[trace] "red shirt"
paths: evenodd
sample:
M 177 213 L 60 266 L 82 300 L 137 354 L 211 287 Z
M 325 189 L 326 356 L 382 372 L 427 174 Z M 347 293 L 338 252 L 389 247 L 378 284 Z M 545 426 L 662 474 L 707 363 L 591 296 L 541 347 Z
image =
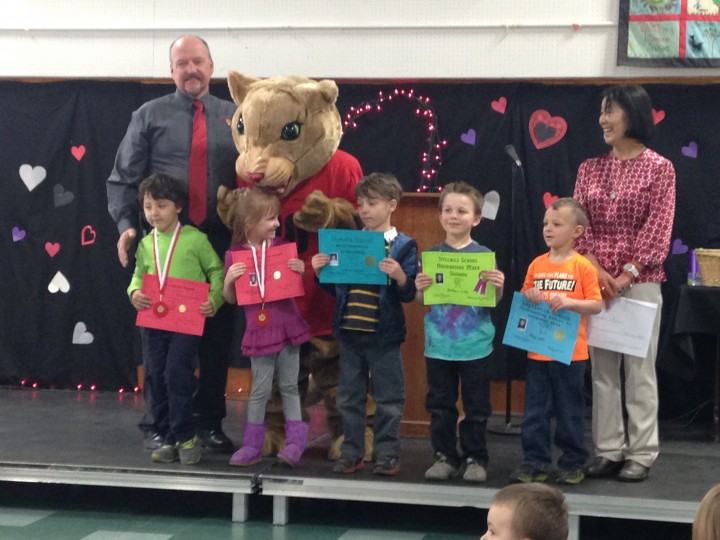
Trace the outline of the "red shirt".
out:
M 669 253 L 675 206 L 675 171 L 671 162 L 650 149 L 646 149 L 634 159 L 620 160 L 611 152 L 600 157 L 586 160 L 580 166 L 575 187 L 574 196 L 585 208 L 588 214 L 589 224 L 585 233 L 576 241 L 575 248 L 580 253 L 594 255 L 602 267 L 615 278 L 621 273 L 623 265 L 633 260 L 645 266 L 636 282 L 661 282 L 666 280 L 663 263 Z
M 337 150 L 328 162 L 319 172 L 303 181 L 290 193 L 281 199 L 280 218 L 280 229 L 278 236 L 288 241 L 297 243 L 298 255 L 305 263 L 306 269 L 303 276 L 305 295 L 296 299 L 297 306 L 303 318 L 310 326 L 312 336 L 328 335 L 332 333 L 332 321 L 335 304 L 334 297 L 321 289 L 315 278 L 311 265 L 311 259 L 318 251 L 318 240 L 317 233 L 312 233 L 296 228 L 292 219 L 293 214 L 301 209 L 308 195 L 315 190 L 319 190 L 329 198 L 343 198 L 356 205 L 355 188 L 362 175 L 362 170 L 356 158 L 341 150 Z M 253 185 L 238 178 L 238 187 L 247 187 Z

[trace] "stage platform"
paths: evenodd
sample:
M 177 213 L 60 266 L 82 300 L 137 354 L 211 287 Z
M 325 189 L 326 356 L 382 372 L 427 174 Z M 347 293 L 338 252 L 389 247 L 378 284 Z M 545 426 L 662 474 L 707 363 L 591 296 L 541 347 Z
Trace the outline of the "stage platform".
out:
M 455 507 L 488 508 L 495 491 L 505 485 L 509 473 L 520 463 L 520 437 L 489 434 L 490 463 L 487 483 L 477 486 L 465 484 L 461 480 L 438 484 L 425 481 L 422 473 L 432 462 L 432 453 L 427 439 L 404 439 L 400 473 L 392 479 L 373 476 L 369 469 L 347 476 L 334 475 L 325 457 L 328 443 L 321 406 L 312 409 L 310 445 L 299 468 L 292 469 L 278 464 L 270 458 L 246 470 L 227 466 L 228 455 L 206 451 L 198 466 L 152 463 L 148 452 L 143 452 L 141 436 L 136 426 L 143 409 L 142 398 L 138 395 L 100 392 L 18 389 L 2 388 L 0 392 L 3 421 L 0 425 L 0 481 L 66 484 L 226 493 L 232 494 L 232 520 L 240 523 L 248 518 L 248 496 L 255 493 L 273 498 L 273 523 L 286 525 L 293 497 Z M 692 522 L 699 501 L 709 488 L 720 481 L 720 445 L 675 435 L 662 439 L 660 456 L 647 481 L 639 484 L 626 484 L 611 480 L 587 480 L 579 486 L 563 487 L 571 512 L 571 539 L 581 538 L 582 516 L 687 523 Z M 225 430 L 236 442 L 240 443 L 246 401 L 229 401 Z M 499 426 L 502 419 L 492 419 Z

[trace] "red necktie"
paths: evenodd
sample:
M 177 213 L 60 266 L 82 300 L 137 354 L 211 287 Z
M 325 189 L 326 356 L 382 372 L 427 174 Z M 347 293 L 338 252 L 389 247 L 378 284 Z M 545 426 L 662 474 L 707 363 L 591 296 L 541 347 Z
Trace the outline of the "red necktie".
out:
M 204 112 L 204 104 L 200 101 L 193 101 L 193 107 L 195 108 L 189 166 L 189 218 L 196 225 L 201 225 L 207 217 L 207 189 L 208 177 L 207 154 L 207 127 Z

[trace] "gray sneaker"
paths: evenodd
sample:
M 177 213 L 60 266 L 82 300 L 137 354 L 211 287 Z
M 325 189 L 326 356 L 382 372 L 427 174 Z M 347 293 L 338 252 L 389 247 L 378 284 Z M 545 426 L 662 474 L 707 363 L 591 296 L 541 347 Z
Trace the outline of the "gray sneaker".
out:
M 194 438 L 178 444 L 179 461 L 184 465 L 193 465 L 198 463 L 201 458 L 201 444 L 197 436 L 192 437 Z
M 441 481 L 445 481 L 458 475 L 458 469 L 450 463 L 445 455 L 439 452 L 436 455 L 437 461 L 425 473 L 425 480 Z
M 466 461 L 466 464 L 462 479 L 466 482 L 477 483 L 485 482 L 487 478 L 487 474 L 486 469 L 470 456 Z
M 153 450 L 151 454 L 151 458 L 153 462 L 171 463 L 179 460 L 178 453 L 177 445 L 168 444 L 164 444 L 159 448 Z

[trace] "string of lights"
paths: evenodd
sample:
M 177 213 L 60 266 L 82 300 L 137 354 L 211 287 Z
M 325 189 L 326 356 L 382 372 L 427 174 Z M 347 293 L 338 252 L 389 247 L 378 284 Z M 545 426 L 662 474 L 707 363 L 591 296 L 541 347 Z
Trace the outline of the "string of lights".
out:
M 350 107 L 343 122 L 343 133 L 357 129 L 359 120 L 364 115 L 375 112 L 382 112 L 386 104 L 394 100 L 403 99 L 413 102 L 416 107 L 414 112 L 415 116 L 423 118 L 426 122 L 426 147 L 421 157 L 421 177 L 418 183 L 417 192 L 424 192 L 441 191 L 442 187 L 437 185 L 437 176 L 442 163 L 442 149 L 447 145 L 447 141 L 440 138 L 438 127 L 437 117 L 433 108 L 429 97 L 416 94 L 413 88 L 408 90 L 396 88 L 391 93 L 378 92 L 377 98 Z

